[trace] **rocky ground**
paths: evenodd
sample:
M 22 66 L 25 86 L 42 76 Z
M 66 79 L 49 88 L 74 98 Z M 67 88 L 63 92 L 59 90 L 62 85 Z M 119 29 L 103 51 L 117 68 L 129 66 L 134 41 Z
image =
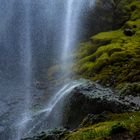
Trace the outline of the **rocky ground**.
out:
M 100 133 L 105 133 L 104 136 L 109 136 L 111 132 L 112 133 L 112 137 L 108 137 L 108 139 L 114 137 L 114 134 L 120 134 L 120 138 L 121 136 L 120 132 L 121 132 L 125 131 L 128 138 L 131 136 L 129 132 L 131 127 L 129 126 L 129 122 L 133 122 L 135 127 L 134 128 L 139 124 L 140 114 L 139 112 L 135 112 L 140 110 L 140 106 L 139 106 L 138 102 L 134 102 L 133 100 L 122 98 L 120 98 L 120 96 L 115 95 L 115 92 L 108 88 L 105 88 L 94 82 L 92 82 L 88 80 L 82 80 L 85 83 L 75 88 L 69 95 L 66 99 L 64 110 L 63 127 L 64 125 L 65 129 L 56 129 L 44 132 L 41 133 L 36 136 L 29 138 L 23 139 L 26 140 L 59 140 L 63 139 L 74 140 L 82 140 L 81 136 L 82 137 L 87 137 L 84 134 L 86 129 L 87 135 L 91 135 L 92 136 L 88 136 L 90 139 L 95 137 L 99 138 L 100 134 L 96 136 L 94 131 L 97 129 L 97 125 L 99 125 Z M 108 130 L 107 134 L 103 131 L 106 131 L 102 128 L 102 124 Z M 77 136 L 79 137 L 76 139 L 72 137 Z M 86 139 L 90 140 L 88 138 L 84 138 Z M 123 113 L 124 114 L 119 114 L 119 113 Z M 124 120 L 124 124 L 122 123 Z

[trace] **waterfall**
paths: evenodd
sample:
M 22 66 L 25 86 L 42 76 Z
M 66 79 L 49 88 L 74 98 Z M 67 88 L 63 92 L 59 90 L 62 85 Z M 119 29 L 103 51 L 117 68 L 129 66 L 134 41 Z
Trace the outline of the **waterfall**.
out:
M 79 7 L 80 6 L 76 7 L 77 6 L 74 0 L 69 0 L 68 2 L 67 0 L 66 12 L 64 22 L 65 20 L 64 27 L 64 36 L 63 40 L 64 39 L 62 55 L 62 59 L 65 63 L 67 62 L 67 58 L 68 56 L 71 52 L 71 46 L 75 45 L 74 44 L 74 41 L 76 36 L 75 33 L 76 33 L 76 29 L 77 23 L 76 25 L 77 20 L 77 16 L 76 12 L 79 12 L 77 11 Z M 78 2 L 81 3 L 81 1 Z M 74 6 L 75 8 L 75 9 L 73 8 Z
M 66 1 L 65 13 L 64 18 L 63 28 L 63 32 L 62 35 L 63 33 L 62 41 L 63 39 L 62 50 L 62 61 L 63 65 L 62 66 L 65 70 L 67 74 L 68 75 L 72 74 L 71 68 L 72 62 L 72 55 L 75 44 L 76 46 L 77 38 L 77 27 L 80 21 L 79 20 L 80 16 L 80 12 L 81 12 L 84 1 L 80 0 L 77 1 L 73 0 L 70 0 Z
M 79 42 L 80 30 L 82 30 L 80 26 L 81 16 L 86 10 L 94 4 L 95 0 L 0 0 L 0 104 L 3 108 L 0 108 L 0 139 L 5 140 L 19 140 L 23 137 L 32 134 L 51 128 L 58 127 L 61 123 L 61 113 L 59 111 L 60 116 L 56 116 L 53 118 L 55 108 L 61 111 L 61 106 L 59 105 L 71 91 L 73 89 L 81 84 L 82 82 L 72 81 L 70 73 L 72 73 L 71 66 L 73 62 L 72 55 L 76 46 Z M 46 86 L 48 82 L 47 74 L 48 68 L 54 65 L 61 65 L 65 71 L 62 75 L 67 75 L 68 82 L 55 91 L 48 93 L 51 97 L 47 100 L 46 96 L 46 89 L 37 89 L 35 82 L 43 83 Z M 40 106 L 36 111 L 33 110 L 34 106 Z M 55 119 L 55 121 L 50 119 Z
M 21 63 L 20 61 L 21 67 L 21 72 L 24 88 L 24 104 L 22 110 L 21 116 L 19 117 L 18 128 L 18 133 L 17 140 L 18 140 L 22 137 L 24 130 L 25 128 L 26 130 L 27 121 L 30 120 L 31 116 L 30 115 L 30 111 L 29 109 L 31 105 L 31 94 L 32 76 L 32 56 L 31 39 L 31 23 L 30 19 L 31 19 L 30 15 L 31 1 L 29 0 L 23 2 L 23 6 L 25 10 L 24 13 L 24 22 L 22 26 L 22 29 L 20 35 L 20 53 Z

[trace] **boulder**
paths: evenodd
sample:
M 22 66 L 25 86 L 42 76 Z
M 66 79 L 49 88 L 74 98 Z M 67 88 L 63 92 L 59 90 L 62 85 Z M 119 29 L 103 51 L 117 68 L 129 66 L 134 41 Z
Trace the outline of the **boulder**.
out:
M 79 126 L 79 125 L 84 118 L 89 114 L 99 114 L 103 112 L 119 113 L 123 113 L 123 112 L 136 110 L 138 109 L 136 105 L 134 103 L 132 104 L 130 100 L 125 100 L 124 98 L 120 98 L 120 96 L 117 96 L 115 92 L 108 88 L 105 88 L 96 83 L 89 81 L 88 81 L 83 84 L 75 88 L 71 93 L 65 102 L 64 111 L 63 125 L 67 128 L 73 129 Z

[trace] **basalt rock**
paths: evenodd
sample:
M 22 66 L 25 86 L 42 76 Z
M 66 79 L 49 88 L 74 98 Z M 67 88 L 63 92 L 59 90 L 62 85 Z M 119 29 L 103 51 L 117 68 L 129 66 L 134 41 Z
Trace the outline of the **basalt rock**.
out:
M 68 128 L 72 129 L 76 128 L 85 117 L 89 114 L 99 114 L 106 111 L 108 112 L 117 113 L 121 113 L 134 110 L 137 110 L 139 107 L 138 108 L 134 102 L 132 105 L 131 100 L 127 100 L 116 95 L 115 94 L 111 89 L 107 88 L 105 88 L 93 82 L 92 82 L 89 81 L 82 85 L 81 85 L 73 90 L 70 95 L 68 101 L 67 99 L 65 104 L 64 111 L 64 116 L 63 125 L 67 127 Z

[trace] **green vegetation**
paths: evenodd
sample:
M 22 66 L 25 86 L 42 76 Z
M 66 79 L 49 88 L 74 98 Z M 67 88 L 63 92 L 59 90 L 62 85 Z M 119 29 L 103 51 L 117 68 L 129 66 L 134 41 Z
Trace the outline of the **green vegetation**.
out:
M 98 139 L 103 140 L 106 136 L 106 138 L 111 137 L 114 135 L 123 133 L 127 133 L 128 137 L 130 137 L 130 138 L 137 135 L 140 131 L 140 112 L 136 112 L 132 113 L 116 114 L 110 114 L 108 115 L 109 119 L 104 122 L 101 122 L 97 124 L 87 127 L 80 128 L 74 132 L 71 133 L 67 135 L 64 139 L 65 140 L 89 140 Z
M 119 91 L 120 95 L 125 95 L 123 96 L 127 95 L 140 96 L 140 82 L 135 82 L 133 83 L 128 83 L 120 84 L 117 88 Z
M 137 89 L 139 89 L 140 85 L 139 80 L 140 82 L 140 1 L 136 0 L 133 0 L 132 2 L 125 5 L 124 9 L 128 12 L 130 16 L 129 20 L 125 22 L 121 28 L 117 30 L 106 32 L 102 32 L 94 36 L 92 36 L 89 42 L 83 43 L 80 46 L 77 51 L 75 58 L 76 63 L 74 67 L 75 72 L 81 77 L 87 78 L 92 80 L 97 81 L 104 85 L 114 87 L 118 89 L 122 89 L 122 85 L 129 85 L 135 83 L 137 83 Z M 127 35 L 124 30 L 128 30 L 129 28 L 130 34 L 132 31 L 132 35 Z M 130 88 L 134 87 L 136 86 L 130 86 L 132 87 Z

